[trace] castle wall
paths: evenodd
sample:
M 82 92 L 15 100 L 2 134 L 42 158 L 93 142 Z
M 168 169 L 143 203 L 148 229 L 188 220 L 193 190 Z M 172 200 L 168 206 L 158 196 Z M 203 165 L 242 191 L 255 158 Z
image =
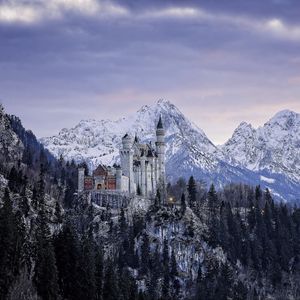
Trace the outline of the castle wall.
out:
M 125 176 L 122 176 L 121 181 L 121 188 L 120 190 L 124 192 L 129 192 L 129 178 Z
M 151 179 L 152 175 L 152 164 L 149 162 L 147 166 L 146 178 L 147 186 L 146 184 L 147 188 L 146 195 L 148 195 L 148 196 L 152 194 L 153 190 L 152 181 Z
M 134 177 L 133 166 L 133 151 L 132 149 L 127 147 L 129 145 L 125 145 L 123 143 L 123 148 L 126 146 L 126 148 L 120 151 L 121 161 L 121 167 L 123 175 L 128 177 L 129 179 L 129 192 L 132 193 L 136 192 Z
M 146 169 L 145 158 L 144 156 L 140 158 L 141 166 L 141 193 L 142 195 L 146 195 Z
M 78 192 L 80 192 L 84 191 L 84 176 L 85 178 L 84 172 L 85 174 L 85 169 L 83 168 L 79 168 L 78 171 Z
M 120 152 L 121 156 L 122 167 L 123 173 L 129 177 L 130 184 L 132 187 L 134 182 L 135 186 L 134 193 L 139 185 L 142 196 L 143 195 L 148 196 L 155 193 L 158 186 L 165 183 L 165 148 L 164 135 L 165 135 L 161 120 L 159 121 L 156 132 L 156 157 L 152 157 L 150 153 L 148 158 L 145 154 L 151 146 L 149 146 L 142 144 L 138 144 L 135 139 L 135 142 L 129 143 L 130 139 L 126 134 L 122 141 L 123 143 L 123 148 Z M 133 168 L 133 164 L 136 160 L 137 164 Z M 134 160 L 131 156 L 131 152 L 133 154 L 134 151 Z M 143 156 L 138 156 L 141 154 Z M 133 191 L 131 188 L 131 192 Z M 143 154 L 139 153 L 142 152 Z

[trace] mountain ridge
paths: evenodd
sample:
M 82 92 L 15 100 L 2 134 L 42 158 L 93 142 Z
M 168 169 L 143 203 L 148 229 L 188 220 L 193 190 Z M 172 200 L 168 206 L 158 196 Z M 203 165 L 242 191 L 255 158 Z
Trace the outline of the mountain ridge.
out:
M 62 156 L 69 160 L 73 159 L 77 162 L 87 161 L 92 170 L 100 163 L 111 165 L 119 160 L 119 149 L 121 145 L 121 137 L 127 132 L 133 136 L 137 135 L 144 143 L 155 139 L 155 127 L 160 114 L 163 120 L 166 131 L 166 170 L 168 180 L 173 181 L 181 177 L 187 178 L 192 175 L 198 179 L 202 179 L 209 183 L 215 183 L 217 187 L 221 187 L 232 182 L 241 182 L 253 185 L 260 184 L 264 187 L 268 187 L 277 196 L 282 199 L 300 199 L 300 180 L 297 181 L 298 173 L 293 174 L 293 169 L 285 170 L 281 167 L 275 166 L 266 167 L 262 162 L 259 168 L 254 165 L 259 163 L 252 158 L 260 157 L 259 148 L 255 147 L 258 133 L 260 129 L 255 129 L 251 124 L 243 122 L 237 127 L 232 136 L 224 145 L 216 146 L 206 135 L 204 131 L 184 116 L 176 106 L 169 101 L 161 99 L 153 105 L 144 105 L 136 113 L 129 116 L 120 118 L 115 121 L 107 120 L 83 120 L 71 129 L 62 129 L 57 136 L 39 139 L 56 157 Z M 284 124 L 284 116 L 298 116 L 295 112 L 286 110 L 279 113 L 263 125 L 269 128 L 268 135 L 275 127 L 278 131 Z M 296 125 L 291 121 L 287 124 L 292 128 Z M 245 163 L 249 158 L 249 164 Z
M 264 124 L 256 129 L 248 126 L 239 126 L 234 132 L 232 136 L 225 144 L 220 147 L 229 157 L 235 157 L 235 162 L 232 161 L 233 164 L 241 166 L 254 171 L 268 170 L 272 173 L 277 173 L 284 174 L 295 182 L 300 182 L 300 114 L 289 110 L 282 110 L 277 113 Z

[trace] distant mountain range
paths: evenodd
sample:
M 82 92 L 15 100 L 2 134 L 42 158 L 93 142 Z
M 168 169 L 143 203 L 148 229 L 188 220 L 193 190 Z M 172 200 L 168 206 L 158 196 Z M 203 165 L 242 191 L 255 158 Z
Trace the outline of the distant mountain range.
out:
M 223 145 L 218 147 L 211 142 L 202 130 L 190 121 L 169 101 L 159 100 L 156 104 L 149 106 L 144 106 L 134 114 L 128 117 L 124 117 L 116 121 L 106 120 L 82 120 L 75 128 L 61 130 L 58 135 L 39 140 L 57 157 L 61 155 L 68 160 L 73 159 L 77 162 L 86 161 L 92 169 L 100 163 L 111 165 L 119 160 L 119 151 L 122 136 L 127 132 L 133 135 L 137 135 L 142 141 L 149 141 L 155 139 L 155 127 L 157 120 L 161 114 L 166 130 L 166 166 L 168 179 L 173 181 L 181 176 L 187 178 L 191 175 L 208 183 L 214 182 L 216 186 L 220 187 L 232 182 L 240 182 L 254 185 L 259 184 L 264 188 L 268 187 L 277 198 L 288 201 L 300 201 L 300 115 L 294 112 L 286 110 L 278 113 L 262 127 L 255 129 L 249 124 L 243 122 L 237 128 L 230 139 Z

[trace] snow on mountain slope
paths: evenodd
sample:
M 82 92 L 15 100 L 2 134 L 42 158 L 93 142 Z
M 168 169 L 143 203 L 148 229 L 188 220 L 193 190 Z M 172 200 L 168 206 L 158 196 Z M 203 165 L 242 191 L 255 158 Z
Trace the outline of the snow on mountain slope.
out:
M 121 118 L 116 121 L 104 120 L 102 121 L 90 120 L 81 121 L 75 128 L 61 130 L 57 136 L 46 138 L 42 138 L 41 141 L 48 149 L 58 157 L 62 155 L 67 159 L 74 159 L 78 162 L 84 160 L 88 162 L 93 169 L 100 163 L 111 164 L 119 160 L 119 149 L 121 146 L 121 139 L 128 131 L 132 136 L 136 135 L 143 141 L 155 141 L 156 122 L 161 114 L 166 132 L 166 140 L 167 146 L 166 151 L 167 161 L 172 157 L 179 155 L 184 155 L 188 152 L 196 165 L 208 170 L 212 168 L 217 164 L 216 155 L 222 155 L 218 149 L 206 136 L 202 130 L 185 118 L 183 114 L 170 102 L 160 99 L 157 103 L 151 106 L 144 106 L 134 114 L 126 118 Z
M 190 121 L 170 102 L 164 100 L 160 100 L 152 106 L 144 106 L 134 114 L 128 117 L 121 118 L 115 121 L 107 120 L 98 121 L 94 120 L 84 120 L 73 128 L 61 130 L 58 135 L 47 138 L 42 138 L 41 142 L 57 157 L 62 156 L 69 160 L 73 159 L 77 162 L 86 161 L 93 170 L 100 162 L 109 165 L 119 161 L 119 150 L 121 146 L 121 139 L 127 131 L 134 137 L 135 133 L 142 141 L 155 141 L 155 132 L 158 119 L 161 114 L 166 132 L 166 171 L 168 180 L 174 181 L 181 176 L 187 178 L 192 175 L 199 179 L 205 180 L 209 184 L 213 182 L 218 188 L 232 182 L 241 182 L 253 185 L 261 184 L 262 188 L 267 187 L 281 199 L 290 200 L 300 199 L 300 184 L 294 180 L 293 173 L 298 174 L 293 165 L 300 166 L 294 151 L 297 151 L 299 160 L 299 133 L 296 128 L 299 121 L 292 117 L 290 121 L 285 121 L 285 117 L 279 115 L 266 124 L 264 134 L 257 135 L 260 130 L 255 130 L 250 124 L 242 123 L 235 131 L 232 138 L 222 147 L 218 148 L 209 140 L 203 131 Z M 283 168 L 279 168 L 278 157 L 283 154 L 289 158 L 289 164 L 285 164 L 287 172 L 290 176 L 286 176 Z M 285 150 L 279 153 L 281 140 L 293 141 L 293 148 L 289 149 L 289 143 L 284 144 Z M 274 169 L 264 167 L 267 159 Z M 273 147 L 263 150 L 266 143 Z M 272 158 L 277 158 L 277 162 L 272 162 Z M 269 152 L 276 148 L 275 153 Z
M 232 160 L 231 163 L 247 168 L 254 171 L 260 171 L 265 170 L 271 173 L 283 174 L 296 183 L 300 183 L 300 114 L 287 110 L 285 110 L 278 113 L 261 127 L 256 130 L 249 124 L 241 123 L 238 128 L 234 131 L 233 135 L 221 148 L 226 155 L 235 159 L 235 161 Z

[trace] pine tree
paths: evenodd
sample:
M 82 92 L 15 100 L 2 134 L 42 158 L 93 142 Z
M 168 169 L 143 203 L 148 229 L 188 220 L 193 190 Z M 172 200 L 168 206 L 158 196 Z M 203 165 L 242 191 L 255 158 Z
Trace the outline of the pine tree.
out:
M 116 274 L 114 270 L 114 265 L 112 261 L 108 261 L 106 265 L 104 280 L 103 291 L 103 299 L 108 300 L 119 300 L 119 296 L 118 279 Z
M 161 190 L 157 189 L 155 199 L 154 206 L 157 210 L 161 204 L 161 196 L 160 191 Z
M 149 239 L 147 233 L 144 233 L 142 237 L 141 254 L 141 273 L 144 275 L 148 273 L 149 267 L 150 249 Z
M 168 269 L 169 267 L 169 260 L 170 262 L 169 255 L 169 250 L 168 243 L 167 239 L 164 239 L 163 246 L 163 265 L 165 269 Z
M 210 300 L 219 299 L 215 297 L 218 284 L 218 281 L 219 267 L 217 263 L 211 254 L 209 254 L 209 255 L 206 260 L 207 260 L 206 265 L 206 273 L 204 278 L 202 282 L 203 290 L 206 292 L 202 294 L 204 294 L 205 298 L 199 298 L 201 299 Z
M 79 268 L 80 256 L 79 240 L 77 235 L 75 232 L 73 227 L 69 221 L 64 225 L 64 226 L 59 234 L 55 237 L 54 242 L 58 274 L 60 291 L 64 299 L 81 299 L 82 296 L 84 296 L 80 286 L 81 278 L 81 273 Z
M 12 201 L 11 201 L 8 188 L 6 188 L 4 193 L 3 202 L 3 206 L 0 210 L 0 300 L 5 299 L 9 288 L 14 278 L 14 258 L 15 236 L 16 236 L 15 231 L 15 220 L 13 210 Z
M 104 276 L 103 271 L 104 273 L 104 268 L 103 251 L 101 247 L 99 247 L 96 249 L 95 260 L 95 274 L 96 290 L 96 294 L 95 298 L 96 300 L 100 300 L 102 299 L 103 287 Z
M 210 236 L 210 243 L 214 246 L 216 246 L 219 240 L 222 247 L 226 252 L 230 250 L 231 245 L 230 236 L 227 223 L 227 217 L 224 203 L 222 203 L 221 207 L 220 220 L 220 224 L 219 228 L 215 226 L 214 226 L 210 229 L 212 229 Z
M 171 254 L 170 271 L 170 279 L 172 283 L 172 294 L 171 292 L 172 299 L 179 297 L 180 289 L 180 283 L 177 277 L 178 275 L 176 258 L 175 255 L 174 250 L 173 248 Z
M 268 188 L 266 188 L 264 195 L 264 197 L 265 201 L 269 203 L 270 205 L 272 201 L 272 197 L 270 192 Z
M 69 177 L 66 181 L 66 187 L 65 191 L 64 198 L 63 202 L 65 207 L 70 208 L 73 206 L 74 197 L 75 189 L 76 189 L 75 186 L 74 182 Z
M 128 246 L 126 250 L 125 248 L 125 254 L 127 265 L 132 268 L 137 268 L 138 266 L 138 259 L 136 258 L 135 251 L 135 244 L 134 231 L 132 227 L 129 228 L 128 237 Z
M 8 176 L 8 186 L 10 190 L 10 191 L 14 192 L 18 192 L 18 174 L 17 169 L 13 166 L 10 171 L 9 175 Z
M 152 299 L 157 299 L 158 297 L 158 281 L 160 277 L 162 272 L 161 263 L 160 253 L 158 247 L 158 245 L 155 249 L 154 253 L 151 256 L 150 267 L 151 273 L 150 271 L 150 276 L 149 281 L 147 287 L 148 294 L 151 300 Z
M 30 210 L 30 207 L 28 199 L 26 196 L 27 195 L 23 195 L 22 197 L 21 195 L 21 199 L 20 208 L 25 218 L 27 218 Z
M 171 299 L 170 296 L 170 279 L 169 274 L 165 271 L 163 276 L 162 289 L 162 299 L 166 300 Z
M 172 249 L 171 258 L 171 267 L 170 274 L 171 280 L 175 280 L 175 277 L 178 276 L 177 265 L 176 259 L 174 251 L 174 249 Z
M 256 212 L 257 206 L 254 205 L 253 199 L 249 197 L 248 201 L 249 205 L 249 212 L 247 216 L 250 232 L 251 231 L 254 229 L 256 221 Z
M 169 262 L 170 264 L 169 251 L 168 242 L 165 238 L 163 245 L 163 275 L 162 294 L 162 298 L 165 299 L 169 299 L 170 297 L 170 273 Z
M 89 299 L 94 299 L 96 294 L 95 270 L 95 246 L 93 237 L 92 230 L 90 230 L 84 234 L 82 242 L 82 252 L 81 250 L 82 256 L 80 262 L 81 266 L 80 268 L 81 278 L 80 283 L 82 287 L 83 296 Z
M 207 285 L 207 283 L 205 277 L 202 272 L 201 265 L 199 265 L 198 270 L 197 282 L 196 289 L 195 300 L 207 300 L 209 295 L 209 291 Z
M 25 268 L 26 269 L 22 269 L 20 273 L 14 282 L 10 289 L 9 294 L 7 299 L 10 300 L 23 300 L 34 299 L 38 299 L 38 296 L 35 288 L 30 277 L 28 270 Z
M 188 194 L 189 206 L 192 208 L 194 208 L 196 204 L 197 198 L 197 192 L 196 183 L 193 176 L 192 175 L 189 179 L 188 184 L 187 191 L 188 189 Z
M 47 218 L 44 210 L 44 206 L 42 201 L 39 203 L 42 204 L 37 218 L 36 237 L 36 256 L 34 272 L 34 282 L 36 286 L 37 290 L 39 296 L 46 300 L 53 300 L 58 299 L 58 280 L 56 264 L 55 256 L 50 233 L 50 230 L 47 223 Z
M 259 208 L 260 208 L 262 203 L 261 204 L 262 196 L 262 191 L 260 185 L 259 185 L 255 187 L 255 199 L 256 203 L 254 204 Z
M 238 300 L 242 300 L 247 299 L 247 289 L 244 284 L 240 281 L 238 281 L 237 284 L 234 285 L 233 290 L 233 299 Z
M 25 240 L 27 236 L 26 235 L 26 229 L 23 216 L 21 211 L 18 210 L 14 215 L 14 227 L 15 225 L 14 231 L 15 235 L 14 242 L 14 255 L 13 259 L 14 263 L 14 275 L 18 275 L 20 269 L 26 267 L 26 259 L 27 259 L 26 255 L 27 255 L 25 247 L 26 242 Z
M 45 172 L 44 167 L 42 164 L 40 167 L 40 171 L 38 185 L 36 199 L 37 197 L 37 208 L 44 209 L 45 199 L 45 178 L 44 180 Z
M 33 187 L 32 192 L 32 198 L 31 196 L 32 201 L 32 205 L 34 209 L 37 209 L 38 207 L 38 195 L 36 187 Z
M 208 194 L 208 198 L 209 218 L 208 222 L 209 228 L 209 241 L 211 245 L 211 246 L 216 247 L 219 241 L 220 232 L 219 231 L 219 223 L 220 221 L 217 206 L 218 208 L 218 199 L 216 191 L 214 185 L 212 184 L 209 190 Z
M 210 214 L 214 214 L 216 211 L 218 204 L 218 198 L 214 185 L 215 184 L 211 184 L 210 188 L 208 192 L 208 205 L 210 210 Z
M 229 264 L 227 262 L 224 264 L 222 264 L 219 277 L 218 280 L 218 284 L 215 297 L 217 298 L 215 299 L 231 299 L 232 293 L 232 286 L 233 276 L 232 271 L 230 268 Z
M 182 193 L 181 198 L 181 211 L 182 215 L 184 215 L 186 210 L 186 204 L 185 195 L 186 194 Z
M 61 207 L 58 201 L 56 201 L 55 206 L 55 214 L 56 222 L 60 224 L 63 222 L 62 214 L 61 209 Z
M 122 207 L 120 211 L 119 224 L 119 231 L 122 238 L 125 238 L 125 235 L 127 231 L 127 227 L 128 227 L 125 215 L 124 209 Z
M 137 299 L 138 295 L 137 286 L 135 280 L 127 269 L 125 267 L 122 272 L 120 277 L 119 284 L 119 290 L 120 294 L 119 299 L 129 300 L 133 300 Z

